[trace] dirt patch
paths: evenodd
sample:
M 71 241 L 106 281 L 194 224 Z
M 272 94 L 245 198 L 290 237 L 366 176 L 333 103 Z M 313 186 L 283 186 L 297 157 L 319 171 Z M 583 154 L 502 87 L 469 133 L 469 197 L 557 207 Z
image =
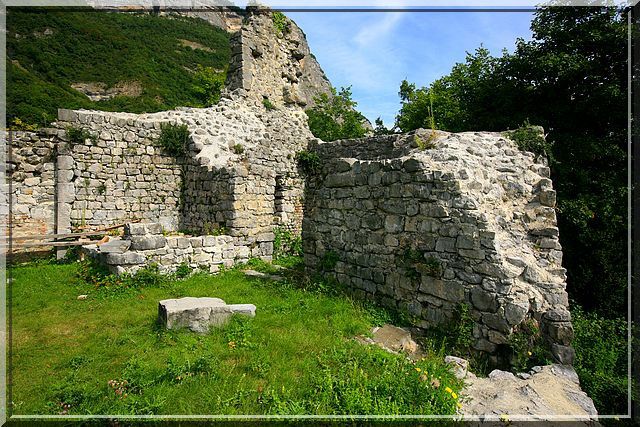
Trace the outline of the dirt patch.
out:
M 196 42 L 184 39 L 178 39 L 178 40 L 182 46 L 189 47 L 193 49 L 197 49 L 209 52 L 213 52 L 214 50 L 206 46 Z
M 106 84 L 102 82 L 82 82 L 72 83 L 71 87 L 87 96 L 91 101 L 100 101 L 110 99 L 119 96 L 137 97 L 141 95 L 143 90 L 142 85 L 139 81 L 125 81 L 117 83 L 108 89 Z

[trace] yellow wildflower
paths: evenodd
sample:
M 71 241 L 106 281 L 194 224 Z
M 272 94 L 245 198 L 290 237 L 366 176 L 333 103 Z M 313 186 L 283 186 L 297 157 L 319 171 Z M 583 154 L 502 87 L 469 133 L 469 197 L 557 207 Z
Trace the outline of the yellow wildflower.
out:
M 528 356 L 531 356 L 532 354 L 533 353 L 529 351 L 528 354 Z
M 452 393 L 452 389 L 450 387 L 446 387 L 445 390 L 446 392 L 451 393 Z
M 421 372 L 421 368 L 417 367 L 414 369 L 418 372 Z
M 454 392 L 452 392 L 451 395 L 454 399 L 457 399 L 458 397 L 458 395 Z
M 459 402 L 457 402 L 456 405 L 458 408 L 462 408 L 462 404 Z

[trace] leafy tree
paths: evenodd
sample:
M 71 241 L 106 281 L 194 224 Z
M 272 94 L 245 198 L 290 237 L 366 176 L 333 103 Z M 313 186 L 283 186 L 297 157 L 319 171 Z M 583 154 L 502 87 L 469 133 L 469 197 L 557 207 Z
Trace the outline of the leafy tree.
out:
M 466 57 L 466 61 L 455 65 L 450 73 L 424 89 L 404 80 L 400 86 L 401 110 L 396 119 L 398 127 L 404 132 L 428 125 L 429 97 L 433 98 L 433 112 L 438 128 L 452 131 L 475 130 L 499 131 L 518 128 L 527 121 L 545 128 L 552 155 L 550 164 L 558 198 L 558 221 L 564 253 L 564 264 L 568 271 L 568 292 L 587 310 L 595 309 L 612 318 L 626 311 L 626 235 L 627 231 L 626 144 L 626 24 L 620 9 L 605 7 L 550 7 L 538 9 L 531 25 L 533 36 L 531 41 L 518 40 L 514 54 L 503 52 L 501 57 L 493 57 L 482 46 Z
M 308 122 L 310 129 L 315 136 L 325 141 L 332 141 L 340 139 L 363 137 L 367 131 L 365 126 L 366 118 L 359 112 L 355 110 L 357 103 L 351 99 L 352 93 L 350 87 L 343 88 L 338 92 L 332 87 L 332 96 L 324 93 L 314 98 L 316 105 L 306 111 L 308 118 Z
M 393 133 L 393 130 L 386 128 L 381 118 L 379 116 L 375 121 L 375 126 L 373 131 L 375 136 L 376 135 L 388 135 Z

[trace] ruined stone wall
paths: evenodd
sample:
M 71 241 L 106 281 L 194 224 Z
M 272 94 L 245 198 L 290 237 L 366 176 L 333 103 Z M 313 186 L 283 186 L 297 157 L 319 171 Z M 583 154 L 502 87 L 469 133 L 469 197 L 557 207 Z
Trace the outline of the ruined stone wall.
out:
M 331 85 L 317 61 L 310 51 L 304 32 L 292 21 L 287 19 L 287 29 L 282 33 L 275 27 L 272 18 L 272 11 L 268 9 L 250 7 L 246 9 L 248 14 L 241 29 L 232 39 L 232 56 L 227 79 L 227 86 L 232 89 L 244 89 L 250 96 L 260 99 L 266 98 L 276 105 L 293 104 L 308 107 L 314 106 L 313 98 L 321 93 L 331 93 Z
M 518 149 L 498 133 L 471 133 L 451 134 L 440 132 L 435 142 L 435 149 L 418 150 L 414 135 L 391 136 L 317 144 L 315 148 L 324 167 L 321 174 L 308 178 L 303 231 L 305 263 L 309 269 L 322 271 L 350 289 L 358 297 L 377 300 L 386 306 L 401 310 L 416 318 L 419 327 L 428 328 L 452 321 L 460 303 L 468 303 L 475 325 L 473 331 L 474 349 L 495 354 L 528 319 L 540 324 L 557 360 L 571 363 L 573 353 L 569 346 L 573 333 L 570 322 L 562 257 L 554 208 L 555 196 L 544 161 Z M 422 142 L 430 140 L 430 132 L 417 131 Z
M 12 178 L 14 198 L 18 203 L 14 213 L 15 229 L 31 227 L 28 234 L 33 234 L 33 224 L 40 224 L 41 234 L 52 232 L 55 212 L 47 206 L 57 203 L 58 211 L 66 214 L 66 232 L 70 225 L 103 226 L 135 220 L 159 222 L 168 231 L 185 230 L 205 234 L 217 230 L 235 236 L 253 237 L 254 242 L 272 234 L 274 225 L 283 225 L 292 230 L 301 230 L 303 181 L 298 172 L 294 155 L 306 147 L 312 136 L 305 125 L 306 117 L 300 109 L 283 107 L 272 111 L 265 108 L 260 101 L 228 92 L 218 106 L 203 109 L 189 108 L 150 114 L 137 114 L 62 110 L 52 136 L 32 134 L 21 136 L 15 173 Z M 177 156 L 169 155 L 157 142 L 164 124 L 187 125 L 191 141 L 186 154 Z M 85 140 L 71 142 L 67 130 L 71 128 L 81 129 L 90 135 Z M 34 176 L 34 167 L 44 173 L 45 185 L 56 177 L 56 186 L 42 187 L 42 178 Z M 42 204 L 42 197 L 48 197 L 47 204 Z
M 10 194 L 12 218 L 12 233 L 14 237 L 55 233 L 56 225 L 56 155 L 55 131 L 49 132 L 43 130 L 39 132 L 9 132 L 7 148 L 8 153 L 7 172 L 7 181 L 11 183 L 10 188 Z
M 202 235 L 198 236 L 172 235 L 165 235 L 163 226 L 158 223 L 139 223 L 135 224 L 126 224 L 123 238 L 114 238 L 106 243 L 82 246 L 84 253 L 104 265 L 114 274 L 133 273 L 152 264 L 156 264 L 161 272 L 167 273 L 174 272 L 181 265 L 186 265 L 193 269 L 201 269 L 215 274 L 222 266 L 229 267 L 238 262 L 246 262 L 251 257 L 260 258 L 270 262 L 273 249 L 272 240 L 248 239 L 242 237 Z
M 72 127 L 88 131 L 92 136 L 81 143 L 71 142 L 67 136 L 59 148 L 59 154 L 67 156 L 68 161 L 72 163 L 72 172 L 70 193 L 74 194 L 71 204 L 71 220 L 73 225 L 103 226 L 136 220 L 160 221 L 167 229 L 176 230 L 180 222 L 179 205 L 180 201 L 181 169 L 179 162 L 154 143 L 160 133 L 160 121 L 139 120 L 134 114 L 61 110 L 58 126 L 62 131 Z

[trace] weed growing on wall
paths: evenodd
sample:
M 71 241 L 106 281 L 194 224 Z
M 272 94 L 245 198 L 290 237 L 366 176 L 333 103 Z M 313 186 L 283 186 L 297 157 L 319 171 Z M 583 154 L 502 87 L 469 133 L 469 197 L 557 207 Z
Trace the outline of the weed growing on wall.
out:
M 551 357 L 548 350 L 545 345 L 539 327 L 538 322 L 533 319 L 527 319 L 515 328 L 514 332 L 510 335 L 507 344 L 510 351 L 509 358 L 512 369 L 518 372 L 525 372 L 535 365 L 545 365 L 551 363 Z
M 69 142 L 72 146 L 76 145 L 80 145 L 85 143 L 85 141 L 89 140 L 95 143 L 97 140 L 97 136 L 85 129 L 70 126 L 66 128 L 66 136 Z
M 178 157 L 183 156 L 187 153 L 190 138 L 187 125 L 182 125 L 162 124 L 160 136 L 158 138 L 157 143 L 169 154 Z
M 302 256 L 302 240 L 301 236 L 285 228 L 286 227 L 274 227 L 274 258 L 278 259 L 289 256 Z
M 327 250 L 324 254 L 321 259 L 319 265 L 322 271 L 326 272 L 331 271 L 335 268 L 336 265 L 339 260 L 339 256 L 336 251 L 331 250 Z
M 267 111 L 272 111 L 277 109 L 275 105 L 267 98 L 265 97 L 262 102 L 263 104 L 263 105 Z
M 532 126 L 527 120 L 519 129 L 511 131 L 504 132 L 503 135 L 515 142 L 520 150 L 532 152 L 537 155 L 545 156 L 551 160 L 552 154 L 552 144 L 546 141 L 540 127 Z
M 310 152 L 306 151 L 301 151 L 296 154 L 296 158 L 298 166 L 303 173 L 308 176 L 318 174 L 321 169 L 321 164 L 319 156 L 315 153 Z
M 276 11 L 272 13 L 272 20 L 277 36 L 281 37 L 291 32 L 291 25 L 289 21 L 285 15 L 280 12 Z

